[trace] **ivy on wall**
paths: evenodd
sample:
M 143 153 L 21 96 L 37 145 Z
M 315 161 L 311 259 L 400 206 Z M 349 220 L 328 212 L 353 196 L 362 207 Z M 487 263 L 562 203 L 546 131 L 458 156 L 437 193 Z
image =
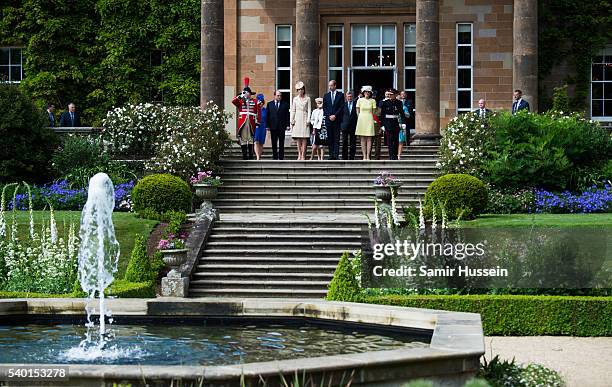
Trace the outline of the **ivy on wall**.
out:
M 113 106 L 159 99 L 162 94 L 164 102 L 183 105 L 196 105 L 199 101 L 200 26 L 200 0 L 27 0 L 23 1 L 3 1 L 0 10 L 0 46 L 24 46 L 24 79 L 21 86 L 42 105 L 47 101 L 56 103 L 63 110 L 70 101 L 75 102 L 82 112 L 85 124 L 99 125 L 107 112 Z M 151 52 L 161 53 L 161 63 L 151 63 Z
M 539 78 L 542 79 L 551 74 L 552 70 L 564 60 L 568 60 L 570 72 L 564 81 L 568 84 L 575 86 L 575 90 L 571 103 L 573 110 L 585 109 L 588 100 L 592 59 L 607 44 L 612 43 L 612 0 L 590 0 L 586 1 L 566 0 L 539 0 Z M 541 95 L 541 103 L 540 110 L 544 110 L 551 106 L 542 106 L 553 101 Z M 540 94 L 550 91 L 540 90 Z

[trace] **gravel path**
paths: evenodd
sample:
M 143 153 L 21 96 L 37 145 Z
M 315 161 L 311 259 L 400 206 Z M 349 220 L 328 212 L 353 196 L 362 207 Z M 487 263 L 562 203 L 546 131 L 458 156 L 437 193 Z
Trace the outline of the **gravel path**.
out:
M 502 358 L 510 360 L 514 357 L 518 363 L 537 363 L 560 372 L 568 386 L 593 387 L 612 387 L 612 337 L 564 337 L 540 336 L 538 337 L 485 337 L 486 352 L 485 357 L 489 360 L 497 354 Z

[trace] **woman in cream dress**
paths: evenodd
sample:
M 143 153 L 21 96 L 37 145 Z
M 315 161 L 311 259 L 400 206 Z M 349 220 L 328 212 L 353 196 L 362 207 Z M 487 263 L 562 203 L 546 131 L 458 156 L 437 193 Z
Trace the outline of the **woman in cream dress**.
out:
M 310 131 L 309 127 L 311 112 L 311 104 L 310 97 L 305 94 L 305 87 L 303 82 L 299 81 L 296 85 L 296 89 L 298 94 L 293 100 L 290 114 L 291 134 L 292 138 L 296 140 L 298 152 L 298 156 L 297 160 L 305 160 L 305 156 L 308 138 L 310 137 Z
M 356 109 L 358 116 L 357 125 L 355 135 L 360 137 L 361 143 L 361 148 L 363 156 L 363 160 L 370 160 L 370 157 L 373 137 L 375 136 L 374 119 L 374 115 L 377 107 L 376 102 L 372 97 L 372 90 L 371 86 L 364 86 L 362 90 L 364 97 L 359 99 L 356 105 Z

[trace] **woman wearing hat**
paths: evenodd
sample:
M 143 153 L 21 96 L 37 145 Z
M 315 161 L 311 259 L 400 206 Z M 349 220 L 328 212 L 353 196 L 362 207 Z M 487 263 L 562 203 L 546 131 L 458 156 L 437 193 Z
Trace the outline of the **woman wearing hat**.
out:
M 377 107 L 376 102 L 372 97 L 372 86 L 363 86 L 362 90 L 363 94 L 363 98 L 360 98 L 357 102 L 356 108 L 358 116 L 355 135 L 360 136 L 361 142 L 361 148 L 363 156 L 363 160 L 370 160 L 370 156 L 372 147 L 372 140 L 375 135 L 374 118 L 374 114 Z
M 266 139 L 267 109 L 265 105 L 264 94 L 257 94 L 256 99 L 259 106 L 259 117 L 258 124 L 255 130 L 254 137 L 254 149 L 257 160 L 260 160 L 263 153 L 263 149 Z
M 303 82 L 299 81 L 295 85 L 298 95 L 293 100 L 290 114 L 291 134 L 292 138 L 296 140 L 298 152 L 298 156 L 297 160 L 305 160 L 305 155 L 307 146 L 307 142 L 310 135 L 309 124 L 311 112 L 311 103 L 310 98 L 305 93 L 305 86 Z

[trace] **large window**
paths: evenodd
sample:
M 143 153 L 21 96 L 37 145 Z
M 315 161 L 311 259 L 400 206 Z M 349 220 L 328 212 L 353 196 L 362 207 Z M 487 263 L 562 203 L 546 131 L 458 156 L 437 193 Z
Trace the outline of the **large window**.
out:
M 591 103 L 591 115 L 594 120 L 612 120 L 612 47 L 608 47 L 600 52 L 600 54 L 594 58 L 592 66 Z
M 457 92 L 456 96 L 457 106 L 457 113 L 461 114 L 472 110 L 473 76 L 473 28 L 472 24 L 462 23 L 457 25 L 457 46 L 456 59 L 457 65 L 456 80 Z
M 408 94 L 408 98 L 411 102 L 413 110 L 411 114 L 413 117 L 416 87 L 416 24 L 408 24 L 404 26 L 404 89 Z
M 9 82 L 20 82 L 23 78 L 23 67 L 22 48 L 0 48 L 0 81 Z
M 337 84 L 337 88 L 342 91 L 344 90 L 343 83 L 344 76 L 343 67 L 344 62 L 343 59 L 344 48 L 343 39 L 343 25 L 333 25 L 328 27 L 328 81 L 335 80 Z
M 292 57 L 292 25 L 278 25 L 276 28 L 276 89 L 281 91 L 283 94 L 283 100 L 290 101 L 291 92 L 292 90 L 291 83 L 292 75 L 291 71 Z
M 354 25 L 352 28 L 352 67 L 394 67 L 396 62 L 395 54 L 396 40 L 396 33 L 394 25 Z

